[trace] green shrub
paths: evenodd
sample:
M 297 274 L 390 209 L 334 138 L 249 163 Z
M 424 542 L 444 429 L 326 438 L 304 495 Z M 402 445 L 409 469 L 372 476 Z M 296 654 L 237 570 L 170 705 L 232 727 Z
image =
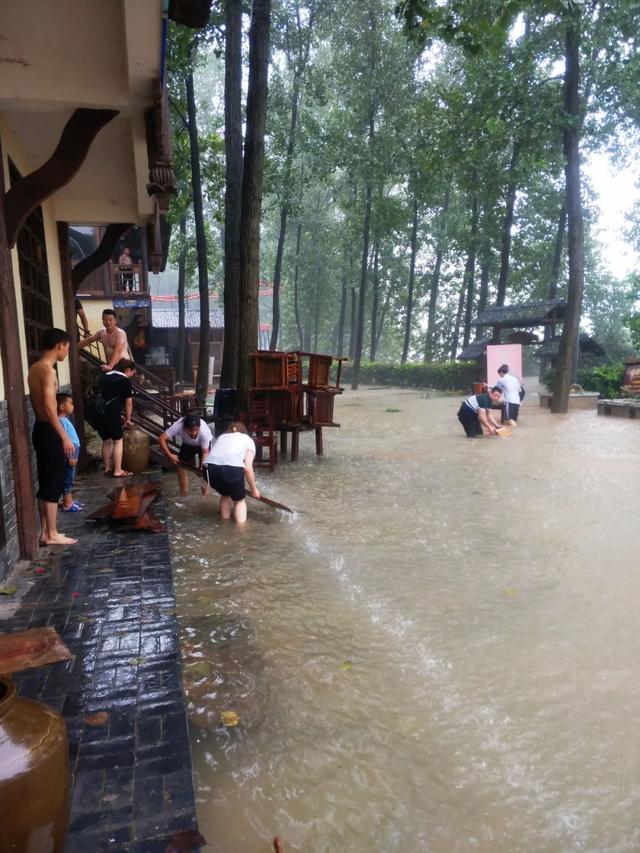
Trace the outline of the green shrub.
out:
M 367 384 L 416 388 L 428 388 L 444 391 L 462 391 L 470 389 L 473 382 L 477 380 L 478 368 L 474 363 L 450 361 L 441 363 L 422 363 L 388 364 L 377 362 L 362 362 L 360 370 L 360 384 Z M 343 368 L 342 379 L 346 385 L 351 381 L 352 365 L 348 363 Z
M 621 397 L 620 388 L 622 386 L 625 368 L 623 364 L 614 363 L 597 366 L 585 367 L 578 370 L 577 382 L 585 391 L 598 392 L 601 398 L 607 399 Z M 549 390 L 553 390 L 555 379 L 555 370 L 550 370 L 545 374 L 544 381 Z

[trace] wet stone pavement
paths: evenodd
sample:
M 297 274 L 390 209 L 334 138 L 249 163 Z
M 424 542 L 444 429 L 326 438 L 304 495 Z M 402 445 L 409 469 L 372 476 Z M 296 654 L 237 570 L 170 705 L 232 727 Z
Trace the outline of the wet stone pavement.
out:
M 66 853 L 85 853 L 112 850 L 124 853 L 164 853 L 171 837 L 178 831 L 197 828 L 186 714 L 182 689 L 182 672 L 168 536 L 163 534 L 113 532 L 105 524 L 86 523 L 86 515 L 105 503 L 109 483 L 100 475 L 79 477 L 74 495 L 87 506 L 85 512 L 60 516 L 60 530 L 81 540 L 75 547 L 41 549 L 40 558 L 25 572 L 31 584 L 14 615 L 0 619 L 0 633 L 51 625 L 56 629 L 74 656 L 71 660 L 24 671 L 12 677 L 21 696 L 41 700 L 62 713 L 67 723 L 73 781 L 71 818 Z M 159 518 L 167 518 L 162 497 L 152 507 Z

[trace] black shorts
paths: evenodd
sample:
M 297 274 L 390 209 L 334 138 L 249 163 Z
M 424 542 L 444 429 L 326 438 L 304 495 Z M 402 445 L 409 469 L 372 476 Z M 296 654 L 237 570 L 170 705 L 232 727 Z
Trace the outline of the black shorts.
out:
M 64 490 L 67 465 L 62 439 L 50 423 L 43 421 L 35 421 L 32 433 L 32 440 L 36 456 L 39 489 L 36 495 L 38 499 L 57 504 Z
M 482 435 L 482 429 L 479 419 L 478 412 L 475 411 L 463 401 L 457 415 L 459 420 L 468 438 L 474 438 Z
M 181 462 L 188 464 L 194 464 L 195 457 L 198 456 L 199 462 L 202 462 L 202 449 L 198 446 L 189 445 L 183 442 L 179 449 L 178 457 Z
M 208 464 L 206 467 L 206 473 L 208 481 L 212 488 L 221 495 L 229 497 L 235 502 L 242 501 L 245 497 L 245 476 L 243 467 Z
M 510 420 L 517 421 L 519 412 L 520 404 L 510 403 L 504 403 L 504 420 Z
M 122 419 L 120 413 L 118 413 L 117 418 L 113 417 L 97 420 L 95 428 L 100 437 L 103 441 L 110 440 L 119 440 L 123 438 L 124 432 Z

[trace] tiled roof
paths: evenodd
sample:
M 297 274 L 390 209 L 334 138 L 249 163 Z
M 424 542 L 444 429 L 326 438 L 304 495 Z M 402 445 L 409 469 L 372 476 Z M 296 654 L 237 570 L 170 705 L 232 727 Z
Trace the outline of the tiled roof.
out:
M 458 354 L 457 359 L 460 360 L 466 360 L 473 361 L 477 359 L 485 353 L 488 341 L 483 340 L 481 341 L 475 341 L 470 343 Z
M 589 354 L 600 357 L 605 356 L 606 352 L 598 342 L 592 337 L 584 333 L 580 333 L 579 338 L 580 353 Z M 536 358 L 547 358 L 558 355 L 560 339 L 556 338 L 545 342 L 536 350 Z
M 178 310 L 177 303 L 164 303 L 154 304 L 152 301 L 152 327 L 156 328 L 177 329 L 179 324 L 178 319 Z M 200 322 L 200 315 L 199 306 L 187 303 L 185 310 L 185 326 L 188 328 L 199 328 Z M 210 308 L 209 313 L 211 328 L 221 329 L 224 328 L 224 315 L 222 310 L 218 308 Z
M 555 299 L 516 305 L 490 307 L 483 312 L 472 322 L 472 326 L 486 326 L 523 327 L 539 325 L 548 321 L 553 313 L 558 320 L 563 320 L 566 307 L 566 301 L 562 299 Z

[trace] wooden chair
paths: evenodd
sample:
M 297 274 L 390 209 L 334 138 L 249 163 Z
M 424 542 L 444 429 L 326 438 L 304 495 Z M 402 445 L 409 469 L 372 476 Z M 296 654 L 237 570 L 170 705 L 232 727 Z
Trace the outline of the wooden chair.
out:
M 251 395 L 249 401 L 249 409 L 247 421 L 247 428 L 256 445 L 255 466 L 273 470 L 278 461 L 278 449 L 277 436 L 274 426 L 273 414 L 269 408 L 267 399 Z M 264 458 L 264 448 L 268 449 L 268 459 Z

